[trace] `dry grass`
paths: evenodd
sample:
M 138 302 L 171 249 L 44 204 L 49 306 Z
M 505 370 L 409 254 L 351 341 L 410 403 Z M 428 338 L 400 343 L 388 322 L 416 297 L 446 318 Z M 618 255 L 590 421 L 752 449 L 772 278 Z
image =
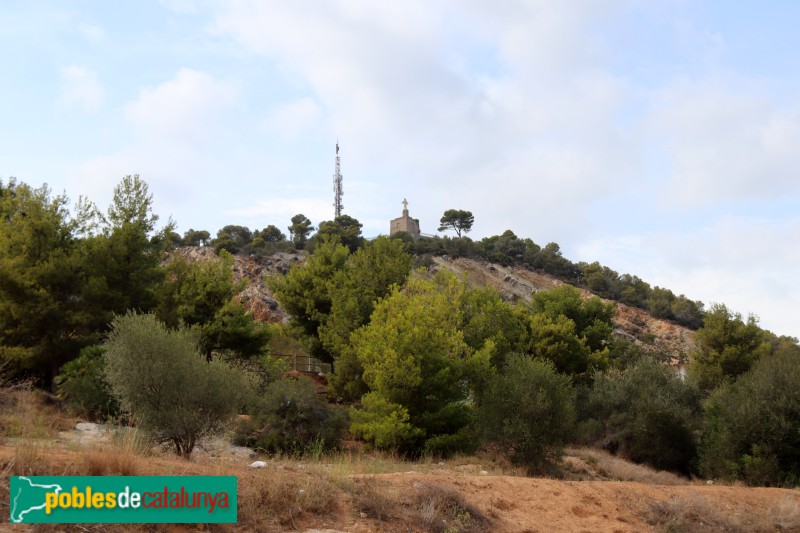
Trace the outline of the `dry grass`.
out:
M 719 532 L 732 533 L 800 532 L 800 499 L 787 497 L 771 508 L 754 510 L 745 508 L 725 509 L 696 494 L 683 497 L 674 497 L 667 502 L 659 501 L 651 504 L 646 517 L 648 523 L 666 533 L 715 533 Z
M 151 455 L 151 448 L 150 443 L 138 430 L 131 428 L 121 428 L 114 433 L 110 444 L 93 446 L 83 453 L 83 465 L 82 475 L 98 476 L 103 475 L 118 475 L 127 476 L 142 475 L 145 469 L 146 456 Z
M 566 455 L 564 465 L 568 477 L 572 476 L 578 479 L 606 479 L 618 481 L 629 481 L 655 485 L 684 485 L 689 484 L 689 480 L 669 472 L 656 470 L 644 465 L 636 464 L 614 456 L 602 450 L 586 448 L 571 448 L 564 451 Z
M 287 470 L 268 470 L 257 470 L 248 476 L 240 476 L 239 489 L 239 521 L 255 527 L 276 522 L 282 526 L 296 528 L 298 521 L 306 515 L 325 516 L 333 516 L 340 510 L 339 502 L 344 495 L 340 488 L 323 476 L 316 473 L 306 473 Z
M 432 484 L 424 484 L 417 489 L 412 502 L 410 521 L 424 530 L 439 533 L 481 532 L 488 530 L 488 519 L 476 508 L 468 503 L 453 489 Z
M 374 519 L 380 521 L 387 521 L 399 515 L 400 507 L 398 502 L 387 493 L 385 487 L 373 477 L 362 477 L 364 478 L 354 479 L 342 487 L 352 495 L 352 505 L 355 512 L 360 516 Z
M 55 437 L 59 431 L 63 431 L 72 428 L 75 420 L 62 412 L 58 407 L 47 402 L 47 396 L 39 391 L 32 390 L 29 384 L 19 384 L 16 389 L 3 397 L 0 412 L 0 432 L 6 439 L 47 439 Z

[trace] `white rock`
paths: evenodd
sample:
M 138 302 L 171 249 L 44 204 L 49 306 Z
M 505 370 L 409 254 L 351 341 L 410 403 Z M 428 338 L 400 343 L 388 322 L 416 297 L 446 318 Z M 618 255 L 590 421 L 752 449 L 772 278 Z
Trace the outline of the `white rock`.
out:
M 481 475 L 488 475 L 488 471 L 482 470 L 478 473 Z
M 265 468 L 268 464 L 264 461 L 255 461 L 248 466 L 251 468 Z

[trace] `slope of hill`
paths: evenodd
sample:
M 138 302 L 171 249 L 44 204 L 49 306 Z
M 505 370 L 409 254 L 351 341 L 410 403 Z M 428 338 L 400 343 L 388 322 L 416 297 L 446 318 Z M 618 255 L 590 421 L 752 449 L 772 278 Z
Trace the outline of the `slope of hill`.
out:
M 520 300 L 530 301 L 532 293 L 552 289 L 566 283 L 551 276 L 519 267 L 507 267 L 481 260 L 462 258 L 453 259 L 446 256 L 433 257 L 433 268 L 449 270 L 462 277 L 474 286 L 489 286 L 498 291 L 505 300 L 512 301 Z M 675 363 L 684 360 L 695 348 L 692 330 L 669 321 L 655 318 L 644 311 L 618 302 L 613 302 L 617 311 L 614 320 L 616 334 L 629 339 L 646 349 L 660 349 L 672 355 Z M 580 289 L 586 298 L 592 295 L 588 290 Z
M 532 293 L 555 288 L 565 283 L 551 276 L 519 267 L 507 267 L 482 260 L 442 257 L 432 257 L 431 269 L 447 269 L 461 277 L 474 286 L 495 288 L 506 301 L 530 301 Z M 278 252 L 270 256 L 260 257 L 235 256 L 234 275 L 237 280 L 247 279 L 249 284 L 239 296 L 246 307 L 257 319 L 266 322 L 287 324 L 289 318 L 265 283 L 264 276 L 285 274 L 294 265 L 305 261 L 306 253 L 302 251 L 292 252 Z M 629 339 L 646 349 L 659 349 L 672 355 L 675 364 L 685 360 L 695 347 L 692 335 L 692 330 L 669 321 L 652 317 L 646 311 L 613 301 L 617 311 L 614 321 L 616 334 Z M 215 255 L 212 249 L 184 247 L 175 252 L 191 259 L 208 259 Z M 581 290 L 587 298 L 592 294 L 588 291 Z

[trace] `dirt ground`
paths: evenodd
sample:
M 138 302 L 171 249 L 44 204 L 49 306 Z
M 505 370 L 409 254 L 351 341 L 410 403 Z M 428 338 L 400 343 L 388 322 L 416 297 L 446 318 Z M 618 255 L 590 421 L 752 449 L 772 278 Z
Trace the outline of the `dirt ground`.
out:
M 781 509 L 800 505 L 800 492 L 781 489 L 749 488 L 726 486 L 660 486 L 629 482 L 597 481 L 572 481 L 502 476 L 456 476 L 449 474 L 400 473 L 375 476 L 399 492 L 411 493 L 415 486 L 432 483 L 452 487 L 468 502 L 484 513 L 489 519 L 488 531 L 503 532 L 590 532 L 627 533 L 663 530 L 648 522 L 648 517 L 654 514 L 653 520 L 657 520 L 657 502 L 672 503 L 701 510 L 711 508 L 730 518 L 730 524 L 743 524 L 742 517 L 777 513 Z
M 380 532 L 425 531 L 456 532 L 460 531 L 513 532 L 604 532 L 613 533 L 673 531 L 705 532 L 720 531 L 800 531 L 800 490 L 711 485 L 700 482 L 667 485 L 620 481 L 574 481 L 493 474 L 474 464 L 436 463 L 420 466 L 408 462 L 409 471 L 386 473 L 357 473 L 364 468 L 337 464 L 268 461 L 267 469 L 247 468 L 248 461 L 240 457 L 200 457 L 189 462 L 164 455 L 139 459 L 135 473 L 145 475 L 235 475 L 239 477 L 240 524 L 234 526 L 176 525 L 134 530 L 138 531 L 315 531 Z M 38 455 L 48 473 L 80 474 L 84 454 L 72 444 L 66 447 L 53 443 Z M 64 526 L 55 528 L 0 524 L 0 531 L 106 531 L 103 526 Z M 0 445 L 0 461 L 7 465 L 21 452 L 15 444 Z M 302 500 L 290 494 L 318 491 L 313 500 Z M 4 507 L 8 501 L 7 491 L 3 496 Z

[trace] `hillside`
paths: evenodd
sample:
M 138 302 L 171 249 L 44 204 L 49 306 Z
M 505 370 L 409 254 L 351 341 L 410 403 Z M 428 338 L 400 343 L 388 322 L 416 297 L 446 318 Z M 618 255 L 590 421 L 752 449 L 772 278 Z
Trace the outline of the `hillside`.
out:
M 472 285 L 494 287 L 506 301 L 524 300 L 530 301 L 532 293 L 552 289 L 565 283 L 551 276 L 519 267 L 507 267 L 485 261 L 465 258 L 452 259 L 446 256 L 433 257 L 434 268 L 447 269 L 464 278 Z M 617 311 L 614 320 L 616 334 L 629 339 L 645 348 L 657 348 L 673 355 L 676 363 L 694 350 L 695 346 L 692 336 L 692 330 L 669 321 L 653 317 L 643 310 L 613 301 Z M 582 288 L 582 292 L 587 299 L 593 294 Z
M 565 283 L 551 276 L 519 267 L 507 267 L 481 260 L 435 256 L 431 269 L 448 269 L 474 286 L 495 288 L 506 301 L 529 301 L 534 292 L 552 289 Z M 241 255 L 235 256 L 234 275 L 236 279 L 248 279 L 249 285 L 240 295 L 241 300 L 257 320 L 274 323 L 288 323 L 289 316 L 283 311 L 264 281 L 265 276 L 285 274 L 293 264 L 305 261 L 306 252 L 299 251 L 290 253 L 278 252 L 268 257 L 248 257 Z M 695 346 L 692 337 L 692 330 L 669 321 L 652 317 L 645 311 L 613 301 L 617 311 L 614 321 L 616 334 L 629 339 L 646 349 L 658 348 L 673 355 L 675 365 L 693 351 Z M 177 250 L 178 254 L 194 259 L 213 258 L 214 252 L 209 248 L 184 247 Z M 588 291 L 582 290 L 587 298 L 592 294 Z

